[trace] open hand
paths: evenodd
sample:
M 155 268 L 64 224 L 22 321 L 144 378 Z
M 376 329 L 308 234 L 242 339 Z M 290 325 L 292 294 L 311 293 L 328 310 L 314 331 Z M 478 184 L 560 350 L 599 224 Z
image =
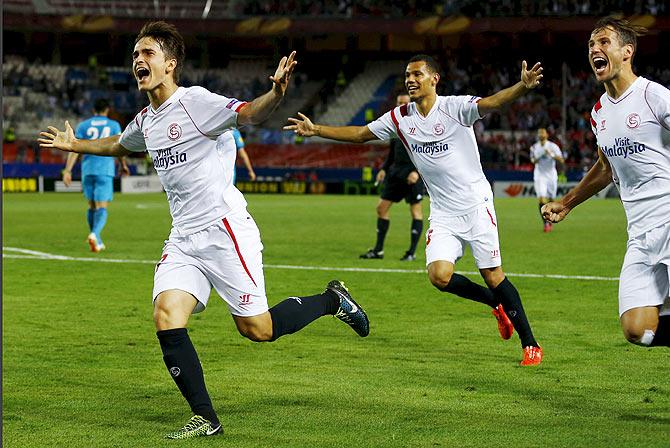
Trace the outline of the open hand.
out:
M 67 120 L 65 123 L 65 130 L 61 131 L 52 126 L 48 126 L 48 131 L 39 132 L 41 137 L 37 139 L 41 148 L 54 148 L 69 152 L 73 151 L 73 147 L 76 140 L 73 129 Z
M 527 62 L 522 60 L 521 80 L 524 84 L 526 88 L 532 89 L 538 86 L 543 76 L 542 73 L 543 69 L 540 62 L 537 62 L 529 71 L 527 68 Z
M 274 83 L 273 89 L 274 87 L 275 92 L 283 96 L 286 92 L 292 73 L 297 63 L 294 59 L 296 54 L 295 50 L 287 57 L 283 57 L 280 61 L 274 75 L 268 78 Z
M 288 118 L 289 122 L 293 123 L 292 125 L 288 125 L 283 127 L 284 130 L 293 130 L 296 134 L 301 136 L 308 137 L 316 135 L 316 127 L 308 117 L 302 113 L 298 112 L 298 116 L 301 118 Z

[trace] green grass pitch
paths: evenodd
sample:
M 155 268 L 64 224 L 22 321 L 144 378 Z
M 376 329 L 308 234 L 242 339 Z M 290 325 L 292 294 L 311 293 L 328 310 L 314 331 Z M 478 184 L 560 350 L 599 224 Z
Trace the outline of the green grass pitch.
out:
M 270 306 L 288 296 L 319 292 L 333 277 L 343 279 L 371 317 L 371 335 L 363 340 L 335 318 L 321 318 L 299 333 L 268 344 L 255 344 L 239 336 L 223 302 L 213 297 L 207 310 L 190 321 L 190 333 L 202 361 L 208 387 L 226 430 L 225 436 L 184 442 L 163 441 L 162 435 L 184 424 L 191 414 L 164 367 L 151 318 L 152 261 L 158 260 L 171 223 L 164 195 L 117 195 L 110 208 L 108 224 L 103 234 L 108 250 L 98 256 L 87 251 L 84 198 L 77 194 L 11 195 L 4 195 L 3 244 L 3 446 L 12 448 L 77 447 L 446 447 L 670 447 L 670 394 L 668 349 L 644 349 L 625 342 L 617 320 L 617 281 L 513 276 L 520 273 L 617 278 L 626 243 L 625 218 L 620 202 L 614 200 L 588 201 L 549 234 L 543 234 L 535 200 L 510 199 L 496 201 L 504 267 L 519 290 L 546 360 L 537 368 L 521 368 L 518 337 L 503 342 L 498 335 L 495 320 L 484 306 L 435 291 L 424 272 L 423 249 L 415 263 L 398 262 L 408 244 L 410 219 L 406 204 L 394 205 L 384 260 L 358 260 L 358 255 L 373 245 L 376 197 L 248 195 L 249 208 L 260 227 L 265 247 L 266 281 Z M 82 258 L 148 261 L 109 263 L 80 260 L 11 258 L 14 248 Z M 342 268 L 398 268 L 409 272 L 356 272 Z M 476 270 L 469 253 L 456 266 L 461 272 Z M 279 265 L 335 268 L 331 270 L 288 269 Z

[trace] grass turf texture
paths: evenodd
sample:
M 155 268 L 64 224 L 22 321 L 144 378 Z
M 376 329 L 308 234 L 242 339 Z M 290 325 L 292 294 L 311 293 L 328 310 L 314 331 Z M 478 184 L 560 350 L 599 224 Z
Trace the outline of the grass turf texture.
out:
M 182 442 L 164 441 L 162 435 L 183 425 L 191 414 L 165 369 L 151 319 L 152 265 L 5 258 L 3 265 L 4 447 L 167 447 L 186 443 L 190 446 L 257 447 L 491 447 L 667 447 L 670 430 L 670 392 L 667 348 L 645 349 L 626 343 L 617 324 L 617 282 L 510 277 L 521 293 L 536 336 L 545 349 L 545 361 L 537 368 L 518 368 L 521 352 L 516 334 L 510 342 L 499 339 L 494 318 L 486 307 L 435 291 L 423 273 L 332 272 L 268 268 L 265 273 L 270 305 L 292 295 L 317 293 L 332 277 L 344 280 L 371 317 L 371 336 L 363 340 L 335 318 L 321 318 L 299 333 L 270 344 L 253 344 L 238 335 L 224 303 L 213 297 L 206 312 L 191 318 L 190 332 L 203 364 L 208 388 L 227 432 L 223 437 Z M 410 219 L 406 204 L 395 205 L 383 260 L 358 260 L 358 255 L 374 244 L 376 197 L 250 195 L 248 207 L 260 226 L 265 246 L 265 264 L 422 269 L 425 257 L 421 248 L 416 263 L 397 262 L 408 246 Z M 109 249 L 98 256 L 87 251 L 84 198 L 74 194 L 4 195 L 4 245 L 76 257 L 157 260 L 171 224 L 164 195 L 117 195 L 110 208 L 108 224 L 102 236 Z M 589 201 L 548 234 L 543 234 L 535 200 L 510 199 L 496 202 L 506 272 L 617 277 L 625 249 L 625 217 L 619 201 Z M 456 266 L 462 271 L 476 270 L 469 253 Z

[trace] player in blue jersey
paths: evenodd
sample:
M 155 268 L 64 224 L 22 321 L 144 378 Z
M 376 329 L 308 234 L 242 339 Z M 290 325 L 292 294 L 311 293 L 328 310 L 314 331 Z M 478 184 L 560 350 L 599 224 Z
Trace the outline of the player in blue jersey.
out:
M 115 164 L 113 158 L 91 155 L 83 155 L 81 165 L 82 187 L 85 196 L 89 203 L 89 208 L 87 214 L 87 219 L 90 232 L 87 239 L 89 245 L 92 252 L 100 252 L 106 248 L 101 237 L 101 233 L 107 221 L 107 205 L 113 198 L 113 180 L 115 173 Z M 80 123 L 76 130 L 76 138 L 89 140 L 108 137 L 120 134 L 121 130 L 120 123 L 107 117 L 110 109 L 108 101 L 104 99 L 98 99 L 94 104 L 94 116 Z M 63 181 L 67 187 L 72 182 L 72 170 L 77 160 L 79 153 L 69 153 L 63 173 Z M 123 157 L 119 158 L 121 172 L 126 175 L 130 173 Z
M 254 171 L 249 157 L 245 149 L 245 143 L 243 138 L 240 132 L 237 128 L 233 128 L 231 132 L 232 134 L 237 151 L 237 154 L 244 164 L 247 170 L 249 177 L 251 181 L 256 181 L 256 175 Z M 235 173 L 233 176 L 233 184 L 235 181 Z

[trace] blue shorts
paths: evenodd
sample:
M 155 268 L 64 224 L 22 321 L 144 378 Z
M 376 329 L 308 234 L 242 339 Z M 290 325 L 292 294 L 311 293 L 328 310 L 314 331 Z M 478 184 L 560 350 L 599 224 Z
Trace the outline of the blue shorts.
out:
M 83 177 L 82 186 L 85 197 L 89 200 L 100 202 L 108 202 L 113 200 L 113 177 L 104 175 L 87 175 Z

